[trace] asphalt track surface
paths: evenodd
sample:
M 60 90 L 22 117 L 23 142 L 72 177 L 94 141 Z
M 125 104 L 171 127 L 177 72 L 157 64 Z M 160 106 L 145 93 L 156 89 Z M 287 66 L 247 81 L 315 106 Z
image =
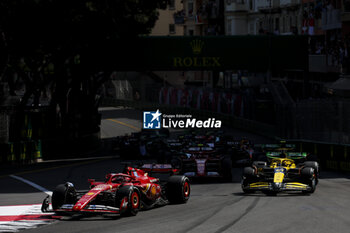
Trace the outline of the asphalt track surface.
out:
M 274 232 L 285 232 L 289 233 L 302 232 L 313 233 L 350 232 L 350 175 L 331 172 L 323 172 L 315 193 L 311 195 L 305 195 L 289 193 L 278 194 L 277 196 L 267 196 L 260 193 L 248 195 L 244 195 L 241 190 L 240 183 L 241 169 L 235 168 L 233 172 L 233 183 L 223 183 L 211 181 L 202 181 L 193 183 L 191 187 L 191 196 L 187 204 L 177 205 L 170 205 L 154 209 L 139 212 L 137 216 L 113 219 L 101 217 L 56 220 L 22 232 L 60 233 L 65 232 L 153 232 L 211 232 L 215 233 L 224 232 L 250 233 L 255 232 L 265 233 Z M 112 171 L 121 171 L 120 158 L 112 158 L 50 163 L 44 163 L 29 170 L 16 170 L 11 173 L 30 181 L 48 190 L 53 190 L 56 185 L 68 181 L 74 183 L 77 189 L 88 189 L 87 179 L 92 177 L 102 181 L 106 173 Z M 6 175 L 0 175 L 0 206 L 27 204 L 39 204 L 46 197 L 45 193 L 27 184 Z M 104 109 L 101 134 L 102 138 L 106 138 L 134 131 L 141 127 L 141 113 L 131 109 Z M 264 142 L 269 140 L 258 136 L 232 130 L 232 134 L 246 134 L 257 143 Z M 124 122 L 124 124 L 117 123 L 116 121 Z

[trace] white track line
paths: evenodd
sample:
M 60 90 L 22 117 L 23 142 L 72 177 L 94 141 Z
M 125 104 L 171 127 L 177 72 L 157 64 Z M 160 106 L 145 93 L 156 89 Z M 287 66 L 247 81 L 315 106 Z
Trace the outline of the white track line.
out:
M 18 180 L 23 182 L 45 193 L 46 193 L 46 194 L 51 196 L 52 195 L 52 191 L 50 191 L 41 186 L 34 183 L 30 181 L 15 175 L 10 175 L 10 177 L 11 177 Z
M 99 159 L 103 159 L 118 158 L 117 156 L 101 156 L 97 157 L 89 157 L 83 158 L 67 159 L 52 160 L 44 161 L 40 162 L 40 164 L 49 163 L 62 162 L 79 161 L 92 160 Z

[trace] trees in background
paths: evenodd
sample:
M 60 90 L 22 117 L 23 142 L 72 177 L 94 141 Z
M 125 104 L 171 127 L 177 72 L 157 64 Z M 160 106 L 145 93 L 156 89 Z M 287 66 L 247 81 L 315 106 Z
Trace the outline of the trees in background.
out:
M 103 57 L 104 51 L 118 39 L 126 37 L 125 41 L 150 32 L 158 17 L 158 9 L 165 9 L 167 5 L 167 0 L 48 0 L 1 0 L 0 8 L 0 82 L 8 82 L 11 95 L 18 95 L 19 88 L 24 91 L 18 104 L 19 108 L 30 105 L 37 107 L 40 103 L 40 98 L 44 96 L 50 98 L 51 113 L 60 118 L 55 125 L 56 130 L 61 129 L 63 135 L 84 133 L 95 132 L 98 128 L 98 115 L 97 110 L 99 98 L 98 91 L 99 87 L 108 77 L 110 71 L 114 70 L 113 63 L 108 62 L 109 56 Z

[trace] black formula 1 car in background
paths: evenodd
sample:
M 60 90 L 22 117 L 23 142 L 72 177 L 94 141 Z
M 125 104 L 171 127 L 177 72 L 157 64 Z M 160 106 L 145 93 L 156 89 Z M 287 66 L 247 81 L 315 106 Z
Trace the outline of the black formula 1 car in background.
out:
M 175 166 L 180 168 L 180 172 L 188 177 L 198 178 L 211 177 L 218 177 L 223 179 L 226 181 L 232 181 L 232 163 L 231 159 L 229 155 L 222 154 L 211 147 L 201 144 L 196 145 L 198 146 L 192 146 L 185 148 L 180 152 L 173 154 L 173 160 L 178 161 Z

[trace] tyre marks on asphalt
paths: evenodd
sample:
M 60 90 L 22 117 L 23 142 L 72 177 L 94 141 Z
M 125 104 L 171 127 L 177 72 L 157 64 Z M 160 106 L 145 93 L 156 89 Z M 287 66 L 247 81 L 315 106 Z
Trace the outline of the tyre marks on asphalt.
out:
M 222 202 L 217 204 L 217 206 L 214 210 L 209 212 L 205 215 L 199 218 L 191 224 L 191 226 L 183 230 L 183 232 L 188 232 L 196 228 L 200 225 L 206 222 L 206 221 L 214 216 L 222 210 L 224 208 L 221 206 L 225 205 L 225 207 L 234 205 L 239 202 L 246 197 L 239 197 L 241 198 L 234 199 L 230 201 L 225 200 Z
M 246 209 L 244 213 L 237 218 L 232 221 L 229 223 L 223 226 L 216 231 L 214 232 L 217 233 L 221 233 L 225 231 L 233 226 L 238 222 L 252 210 L 258 203 L 260 199 L 261 198 L 256 197 L 253 201 Z

